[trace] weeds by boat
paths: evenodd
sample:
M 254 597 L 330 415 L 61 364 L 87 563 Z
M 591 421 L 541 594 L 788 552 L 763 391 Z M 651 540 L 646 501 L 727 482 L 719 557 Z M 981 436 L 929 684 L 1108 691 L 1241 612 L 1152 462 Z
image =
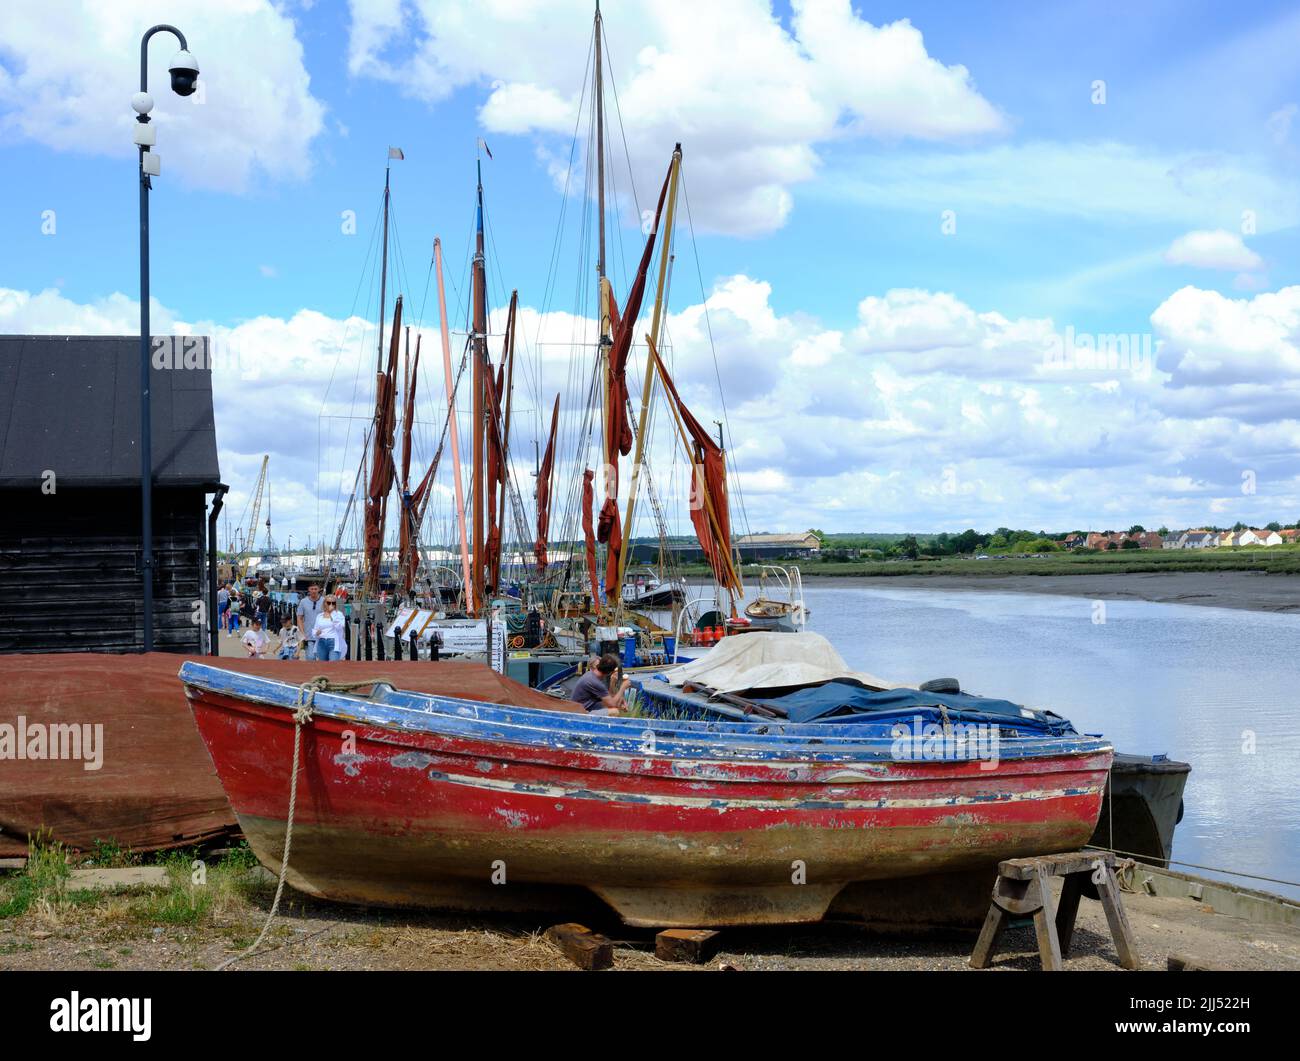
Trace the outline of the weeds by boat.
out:
M 29 855 L 25 870 L 0 881 L 0 919 L 23 916 L 34 908 L 50 911 L 55 910 L 67 899 L 67 881 L 71 873 L 66 852 L 62 844 L 52 840 L 45 834 L 39 833 L 29 841 Z
M 196 926 L 212 922 L 268 893 L 270 886 L 248 844 L 242 843 L 209 864 L 192 848 L 156 854 L 152 862 L 166 871 L 165 884 L 102 889 L 73 887 L 73 858 L 63 845 L 40 835 L 30 841 L 26 869 L 0 878 L 0 919 L 36 917 L 55 927 L 78 908 L 92 908 L 101 919 L 109 923 Z M 90 868 L 128 868 L 142 864 L 143 859 L 111 842 L 99 841 L 80 865 Z
M 124 868 L 141 864 L 141 855 L 113 840 L 95 839 L 87 858 L 83 861 L 83 865 L 110 868 Z
M 683 706 L 655 704 L 635 689 L 629 689 L 624 695 L 625 708 L 623 713 L 624 717 L 681 721 L 697 721 L 707 717 L 705 713 L 693 708 Z

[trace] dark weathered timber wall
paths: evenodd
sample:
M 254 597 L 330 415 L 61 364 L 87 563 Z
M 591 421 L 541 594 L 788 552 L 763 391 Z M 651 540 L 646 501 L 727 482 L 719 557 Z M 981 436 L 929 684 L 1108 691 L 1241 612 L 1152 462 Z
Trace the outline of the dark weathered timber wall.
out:
M 140 495 L 138 489 L 62 489 L 48 497 L 38 490 L 0 490 L 0 652 L 139 652 L 143 642 L 140 561 Z M 203 613 L 195 603 L 205 597 L 205 496 L 199 489 L 154 487 L 154 634 L 156 650 L 195 653 L 203 649 Z

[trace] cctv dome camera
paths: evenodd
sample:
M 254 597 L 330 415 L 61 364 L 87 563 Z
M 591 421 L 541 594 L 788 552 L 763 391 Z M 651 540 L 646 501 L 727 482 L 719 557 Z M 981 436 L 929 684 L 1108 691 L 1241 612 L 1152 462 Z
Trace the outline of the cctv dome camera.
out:
M 184 98 L 194 93 L 199 72 L 198 64 L 192 55 L 185 49 L 176 54 L 169 66 L 173 91 Z

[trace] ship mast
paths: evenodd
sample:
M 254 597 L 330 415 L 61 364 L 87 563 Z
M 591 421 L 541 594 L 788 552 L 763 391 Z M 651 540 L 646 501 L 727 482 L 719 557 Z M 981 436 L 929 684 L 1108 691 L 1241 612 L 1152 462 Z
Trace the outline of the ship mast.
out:
M 472 511 L 473 515 L 472 590 L 473 606 L 479 614 L 487 614 L 483 609 L 485 589 L 484 567 L 485 557 L 484 513 L 485 477 L 484 444 L 486 425 L 484 390 L 490 379 L 487 370 L 487 324 L 483 194 L 480 157 L 477 161 L 477 193 L 476 242 L 472 270 L 473 294 L 473 370 Z
M 605 205 L 603 73 L 602 50 L 603 23 L 598 0 L 595 15 L 594 67 L 597 153 L 598 203 L 598 253 L 597 268 L 602 300 L 602 341 L 608 336 L 608 318 L 605 301 L 606 260 Z
M 441 245 L 440 240 L 435 238 L 434 249 L 440 319 L 440 330 L 448 406 L 448 420 L 453 460 L 456 508 L 462 570 L 462 582 L 466 595 L 465 605 L 468 613 L 472 613 L 477 600 L 469 596 L 472 592 L 472 581 L 467 536 L 462 481 L 462 470 L 455 405 L 455 385 L 453 381 L 450 345 L 449 325 L 447 316 Z
M 631 479 L 623 527 L 628 546 L 621 553 L 617 584 L 612 589 L 607 587 L 607 593 L 618 609 L 622 608 L 622 586 L 625 581 L 630 557 L 632 553 L 632 527 L 645 449 L 648 415 L 655 378 L 653 359 L 648 356 L 636 434 Z M 671 251 L 675 210 L 682 157 L 681 143 L 677 143 L 671 161 L 670 180 L 656 289 L 650 336 L 651 342 L 657 347 L 659 343 L 667 277 L 672 258 Z
M 611 418 L 608 364 L 610 351 L 612 325 L 610 307 L 611 292 L 606 273 L 606 231 L 604 121 L 603 84 L 603 21 L 598 0 L 596 0 L 594 23 L 594 56 L 595 112 L 597 159 L 598 254 L 597 262 L 600 333 L 597 370 L 602 381 L 602 438 L 606 435 Z M 607 491 L 610 480 L 607 473 L 602 478 L 603 488 Z M 610 587 L 606 587 L 607 602 L 612 602 Z M 599 610 L 599 600 L 593 600 L 593 607 Z M 595 583 L 595 573 L 591 572 L 591 580 Z
M 390 148 L 388 161 L 386 165 L 383 204 L 383 223 L 381 285 L 379 305 L 377 364 L 377 372 L 382 372 L 384 356 L 384 321 L 386 313 L 386 286 L 388 263 L 390 186 L 391 164 L 394 149 Z

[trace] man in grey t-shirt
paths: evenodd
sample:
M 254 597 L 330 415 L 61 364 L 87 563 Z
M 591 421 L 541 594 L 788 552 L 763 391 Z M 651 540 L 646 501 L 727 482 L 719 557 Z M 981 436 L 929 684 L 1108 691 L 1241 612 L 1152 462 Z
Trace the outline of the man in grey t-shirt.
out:
M 619 661 L 613 654 L 604 654 L 578 681 L 571 692 L 571 700 L 582 706 L 588 713 L 603 715 L 618 715 L 625 706 L 624 694 L 631 685 L 630 679 L 624 678 L 615 691 L 610 691 L 611 680 L 619 669 Z
M 322 602 L 319 585 L 314 583 L 309 586 L 308 595 L 300 600 L 297 606 L 297 621 L 301 638 L 307 646 L 306 658 L 314 660 L 316 651 L 316 639 L 312 632 L 316 620 L 322 609 Z

